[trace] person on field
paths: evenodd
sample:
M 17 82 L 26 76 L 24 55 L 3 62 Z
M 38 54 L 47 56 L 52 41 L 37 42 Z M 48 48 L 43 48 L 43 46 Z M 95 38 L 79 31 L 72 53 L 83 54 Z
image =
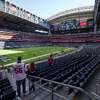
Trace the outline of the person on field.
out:
M 48 59 L 48 65 L 51 66 L 55 63 L 54 62 L 53 55 L 51 54 Z
M 35 76 L 36 74 L 36 66 L 34 62 L 32 62 L 28 65 L 27 66 L 27 73 L 29 80 L 30 82 L 31 80 L 31 87 L 30 85 L 29 90 L 30 92 L 35 91 L 34 81 L 35 81 L 34 77 L 29 77 L 31 76 Z
M 22 58 L 20 56 L 19 58 L 18 56 L 17 61 L 13 66 L 13 71 L 14 77 L 16 81 L 17 88 L 17 92 L 19 97 L 21 96 L 21 87 L 22 85 L 23 94 L 27 93 L 26 92 L 26 74 L 25 63 L 22 62 Z

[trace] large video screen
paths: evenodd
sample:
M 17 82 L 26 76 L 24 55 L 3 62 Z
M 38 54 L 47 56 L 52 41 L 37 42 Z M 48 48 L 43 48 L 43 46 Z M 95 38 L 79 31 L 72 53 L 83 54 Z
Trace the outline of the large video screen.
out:
M 59 30 L 63 31 L 66 30 L 64 31 L 68 30 L 66 31 L 71 30 L 80 29 L 93 27 L 93 19 L 87 19 L 85 20 L 73 20 L 65 21 L 57 25 L 53 25 L 52 28 L 52 30 L 57 31 L 61 31 Z

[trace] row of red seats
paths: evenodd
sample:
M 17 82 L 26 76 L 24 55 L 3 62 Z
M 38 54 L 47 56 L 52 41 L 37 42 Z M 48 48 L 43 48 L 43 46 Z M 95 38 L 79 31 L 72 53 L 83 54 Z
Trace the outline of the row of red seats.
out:
M 66 35 L 58 35 L 60 36 L 56 35 L 51 35 L 53 36 L 45 35 L 41 35 L 31 34 L 25 33 L 27 34 L 23 33 L 25 34 L 22 33 L 18 34 L 12 34 L 6 33 L 8 34 L 1 34 L 0 32 L 0 40 L 6 40 L 21 41 L 28 41 L 37 42 L 41 42 L 56 43 L 64 43 L 68 42 L 66 43 L 71 42 L 97 42 L 99 41 L 96 41 L 100 39 L 100 35 L 98 34 L 80 34 Z

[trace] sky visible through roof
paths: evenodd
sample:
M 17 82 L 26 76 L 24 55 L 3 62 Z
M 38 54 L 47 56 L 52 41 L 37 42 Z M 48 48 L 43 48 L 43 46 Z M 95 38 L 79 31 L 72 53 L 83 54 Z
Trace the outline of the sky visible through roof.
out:
M 53 15 L 54 15 L 60 12 L 74 8 L 76 8 L 85 6 L 89 6 L 94 5 L 95 0 L 6 0 L 9 1 L 20 7 L 25 9 L 25 10 L 29 11 L 34 14 L 40 17 L 45 19 L 52 16 Z

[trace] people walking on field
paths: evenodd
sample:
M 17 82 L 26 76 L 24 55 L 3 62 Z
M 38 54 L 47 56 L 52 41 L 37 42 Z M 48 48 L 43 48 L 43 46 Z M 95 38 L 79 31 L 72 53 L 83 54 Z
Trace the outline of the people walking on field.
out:
M 34 77 L 31 77 L 36 75 L 36 66 L 34 62 L 31 62 L 31 63 L 27 65 L 27 74 L 29 79 L 29 83 L 31 80 L 31 86 L 29 85 L 30 86 L 29 89 L 30 92 L 35 91 L 34 81 L 35 81 Z
M 22 57 L 18 57 L 17 60 L 17 61 L 13 66 L 13 71 L 14 77 L 16 81 L 17 88 L 17 92 L 19 97 L 21 96 L 21 87 L 22 85 L 23 94 L 27 93 L 26 92 L 26 74 L 25 63 L 22 62 Z
M 48 59 L 48 64 L 49 66 L 53 66 L 54 62 L 53 55 L 51 54 Z

